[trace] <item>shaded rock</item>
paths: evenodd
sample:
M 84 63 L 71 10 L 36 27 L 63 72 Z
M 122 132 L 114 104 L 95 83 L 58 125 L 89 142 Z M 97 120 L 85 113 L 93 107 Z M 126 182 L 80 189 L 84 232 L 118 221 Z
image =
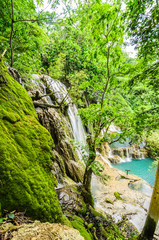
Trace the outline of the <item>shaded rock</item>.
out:
M 21 77 L 19 73 L 16 69 L 9 66 L 7 67 L 9 72 L 9 73 L 11 77 L 15 79 L 15 80 L 21 84 L 22 82 L 21 81 Z
M 103 145 L 102 143 L 102 150 L 101 154 L 106 158 L 107 158 L 109 153 L 109 148 L 110 150 L 108 143 L 104 143 Z
M 123 151 L 126 149 L 123 148 L 119 148 L 121 149 L 112 149 L 112 154 L 115 155 L 116 155 L 122 158 L 125 156 L 126 156 L 126 151 Z
M 12 234 L 13 236 L 12 240 L 22 240 L 26 239 L 37 240 L 48 240 L 52 239 L 57 240 L 84 240 L 84 239 L 77 230 L 60 224 L 52 224 L 45 222 L 47 223 L 41 223 L 38 221 L 36 221 L 32 224 L 25 224 L 20 226 L 16 232 L 15 230 Z
M 116 164 L 120 162 L 121 158 L 119 156 L 115 155 L 116 156 L 110 157 L 108 159 L 111 163 Z
M 66 171 L 68 176 L 72 178 L 75 182 L 82 182 L 83 180 L 83 172 L 84 174 L 82 166 L 78 163 L 72 160 L 67 162 L 66 163 L 67 167 Z

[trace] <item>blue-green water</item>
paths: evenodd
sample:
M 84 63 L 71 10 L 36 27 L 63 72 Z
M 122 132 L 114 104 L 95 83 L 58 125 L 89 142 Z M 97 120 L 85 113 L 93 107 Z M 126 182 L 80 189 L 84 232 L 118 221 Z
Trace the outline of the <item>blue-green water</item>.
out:
M 134 159 L 130 162 L 124 162 L 117 164 L 112 164 L 112 166 L 125 172 L 127 172 L 124 170 L 129 169 L 129 171 L 130 169 L 129 174 L 133 174 L 136 175 L 145 180 L 152 186 L 154 185 L 156 170 L 156 168 L 152 167 L 153 160 L 149 158 L 144 158 L 146 159 Z

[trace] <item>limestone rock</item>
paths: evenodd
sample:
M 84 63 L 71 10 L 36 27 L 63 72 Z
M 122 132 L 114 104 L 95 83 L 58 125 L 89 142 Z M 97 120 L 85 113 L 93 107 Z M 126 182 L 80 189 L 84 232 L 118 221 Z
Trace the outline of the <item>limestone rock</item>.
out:
M 79 159 L 79 158 L 70 140 L 74 138 L 71 126 L 67 116 L 66 116 L 62 113 L 60 109 L 49 108 L 45 109 L 40 108 L 36 108 L 36 111 L 40 122 L 42 126 L 44 126 L 50 133 L 54 141 L 55 145 L 54 152 L 56 159 L 56 161 L 59 166 L 59 167 L 61 174 L 58 179 L 62 179 L 66 174 L 73 180 L 77 182 L 82 181 L 84 173 L 84 166 Z M 45 91 L 52 91 L 50 90 L 48 85 L 47 88 L 42 80 L 45 76 L 38 76 L 37 74 L 36 79 L 38 78 L 39 82 L 37 87 L 38 87 L 39 94 L 42 96 L 46 94 Z M 51 104 L 51 99 L 48 97 L 44 97 L 37 101 L 40 103 L 47 104 Z M 32 89 L 34 90 L 29 91 L 30 96 L 35 96 L 35 91 L 36 93 L 37 89 Z
M 57 240 L 84 240 L 84 239 L 77 230 L 60 224 L 43 223 L 38 222 L 40 221 L 36 221 L 32 224 L 25 224 L 21 225 L 17 231 L 12 233 L 13 235 L 13 236 L 12 240 L 48 240 L 52 239 Z
M 116 156 L 110 157 L 108 159 L 111 163 L 115 164 L 119 163 L 121 159 L 120 158 L 119 156 L 115 155 Z

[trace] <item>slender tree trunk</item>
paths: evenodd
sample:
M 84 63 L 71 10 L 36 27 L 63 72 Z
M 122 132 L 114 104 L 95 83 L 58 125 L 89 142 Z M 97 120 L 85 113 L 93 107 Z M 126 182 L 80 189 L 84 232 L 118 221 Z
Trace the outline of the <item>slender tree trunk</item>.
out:
M 152 240 L 153 238 L 154 233 L 159 219 L 159 161 L 158 164 L 158 168 L 157 166 L 156 177 L 153 192 L 150 205 L 149 210 L 144 227 L 141 234 L 140 235 L 138 239 L 143 240 Z
M 83 193 L 85 202 L 89 204 L 93 207 L 94 207 L 93 196 L 92 198 L 91 189 L 91 180 L 93 171 L 92 170 L 91 165 L 94 161 L 96 157 L 95 147 L 95 143 L 91 136 L 87 140 L 89 148 L 89 158 L 87 162 L 85 171 L 84 175 L 83 186 L 85 191 Z
M 11 14 L 11 26 L 10 39 L 10 43 L 11 57 L 11 67 L 13 67 L 13 50 L 12 39 L 14 28 L 14 11 L 13 0 L 11 0 L 12 13 Z
M 104 97 L 107 90 L 110 79 L 110 75 L 109 64 L 110 52 L 110 48 L 108 39 L 109 31 L 109 26 L 107 23 L 107 46 L 108 50 L 107 55 L 107 79 L 104 89 L 102 96 L 101 103 L 101 108 L 102 110 L 104 99 Z
M 91 184 L 92 170 L 91 168 L 86 167 L 85 173 L 84 176 L 83 184 L 86 190 L 86 191 L 90 192 L 91 190 Z

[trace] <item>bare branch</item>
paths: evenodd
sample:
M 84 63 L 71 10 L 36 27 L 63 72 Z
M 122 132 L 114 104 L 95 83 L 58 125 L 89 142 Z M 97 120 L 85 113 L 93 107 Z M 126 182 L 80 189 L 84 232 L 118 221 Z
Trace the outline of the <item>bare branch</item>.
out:
M 5 49 L 1 56 L 4 57 L 5 54 L 7 50 L 7 48 L 5 48 Z
M 44 109 L 49 108 L 60 108 L 60 106 L 58 105 L 44 104 L 39 103 L 35 102 L 33 102 L 34 106 L 35 107 L 46 108 Z
M 119 141 L 121 139 L 122 135 L 120 135 L 117 139 L 108 143 L 110 145 L 114 143 Z

